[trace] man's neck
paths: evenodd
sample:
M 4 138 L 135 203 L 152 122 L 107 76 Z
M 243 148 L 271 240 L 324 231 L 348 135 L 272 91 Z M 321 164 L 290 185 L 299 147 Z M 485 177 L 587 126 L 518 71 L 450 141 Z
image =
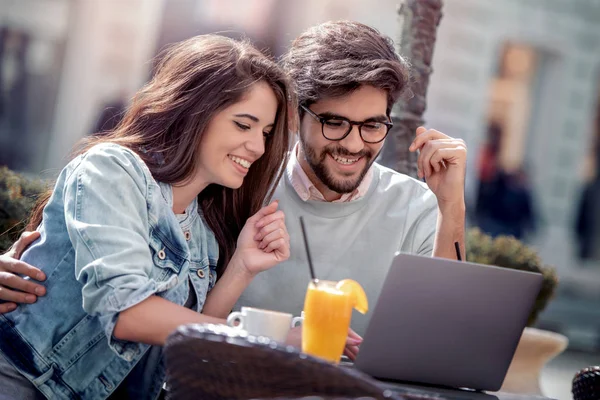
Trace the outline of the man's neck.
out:
M 321 194 L 322 194 L 326 201 L 330 202 L 338 200 L 342 197 L 342 194 L 334 191 L 328 188 L 316 175 L 310 166 L 307 161 L 304 153 L 300 146 L 298 146 L 297 151 L 297 158 L 300 165 L 303 170 L 311 182 Z

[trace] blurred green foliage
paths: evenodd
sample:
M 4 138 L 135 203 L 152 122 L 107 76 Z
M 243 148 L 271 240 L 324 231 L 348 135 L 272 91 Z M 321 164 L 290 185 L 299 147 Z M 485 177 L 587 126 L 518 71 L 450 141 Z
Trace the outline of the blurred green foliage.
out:
M 520 241 L 513 237 L 505 236 L 500 236 L 493 238 L 482 232 L 477 228 L 472 228 L 467 231 L 467 260 L 471 262 L 540 273 L 543 275 L 543 283 L 534 305 L 533 309 L 528 319 L 528 326 L 533 326 L 538 318 L 540 312 L 545 308 L 555 292 L 558 282 L 558 278 L 554 268 L 543 264 L 541 259 L 535 251 Z
M 3 166 L 0 169 L 0 254 L 4 253 L 18 237 L 25 227 L 31 212 L 36 202 L 38 195 L 47 190 L 47 183 L 41 180 L 30 179 L 20 174 L 18 174 Z

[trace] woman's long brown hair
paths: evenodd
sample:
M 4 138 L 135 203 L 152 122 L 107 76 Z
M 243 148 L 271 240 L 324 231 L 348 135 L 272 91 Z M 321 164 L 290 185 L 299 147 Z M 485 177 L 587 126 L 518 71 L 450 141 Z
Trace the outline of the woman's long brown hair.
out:
M 272 88 L 279 102 L 274 128 L 265 145 L 265 154 L 253 163 L 240 188 L 235 190 L 214 184 L 202 191 L 198 198 L 206 223 L 215 234 L 219 247 L 219 273 L 226 267 L 235 249 L 237 238 L 247 219 L 259 210 L 270 198 L 283 172 L 290 145 L 290 125 L 295 119 L 295 98 L 291 90 L 287 76 L 277 64 L 262 54 L 247 42 L 234 40 L 216 35 L 203 35 L 178 43 L 166 51 L 157 66 L 153 79 L 137 93 L 119 125 L 111 133 L 93 136 L 83 140 L 74 155 L 82 154 L 96 144 L 110 142 L 125 146 L 138 154 L 147 165 L 156 180 L 171 184 L 180 184 L 191 178 L 197 161 L 197 150 L 203 134 L 211 119 L 221 110 L 239 101 L 255 82 L 265 82 Z M 50 196 L 50 192 L 41 196 L 28 225 L 29 230 L 35 229 L 42 221 L 44 208 Z

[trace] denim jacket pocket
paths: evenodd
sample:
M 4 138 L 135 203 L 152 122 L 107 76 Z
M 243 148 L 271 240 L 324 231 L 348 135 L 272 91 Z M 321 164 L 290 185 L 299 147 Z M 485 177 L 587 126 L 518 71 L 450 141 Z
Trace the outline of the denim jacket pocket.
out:
M 82 319 L 59 340 L 53 347 L 48 359 L 53 360 L 59 368 L 61 372 L 67 369 L 92 348 L 100 342 L 104 343 L 106 337 L 104 332 L 97 319 L 89 315 L 85 315 Z
M 180 275 L 186 262 L 186 258 L 181 256 L 179 252 L 172 247 L 169 243 L 162 240 L 156 235 L 151 234 L 149 246 L 151 250 L 154 265 L 160 269 L 156 278 L 159 281 L 164 281 L 169 279 L 173 275 Z

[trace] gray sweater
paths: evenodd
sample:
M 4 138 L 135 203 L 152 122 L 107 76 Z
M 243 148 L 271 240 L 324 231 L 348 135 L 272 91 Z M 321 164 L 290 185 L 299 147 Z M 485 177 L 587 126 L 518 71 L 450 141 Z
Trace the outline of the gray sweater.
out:
M 395 251 L 424 255 L 432 255 L 437 217 L 437 201 L 433 193 L 423 183 L 375 163 L 373 167 L 373 181 L 365 197 L 346 203 L 335 203 L 301 200 L 285 174 L 276 189 L 275 196 L 286 216 L 286 223 L 291 239 L 291 255 L 288 260 L 257 276 L 238 301 L 238 306 L 248 306 L 288 312 L 298 316 L 303 308 L 305 293 L 310 277 L 299 221 L 299 216 L 304 216 L 312 256 L 317 278 L 335 281 L 348 278 L 358 281 L 365 289 L 371 310 L 374 308 Z M 358 333 L 363 335 L 370 316 L 354 312 L 351 327 Z

